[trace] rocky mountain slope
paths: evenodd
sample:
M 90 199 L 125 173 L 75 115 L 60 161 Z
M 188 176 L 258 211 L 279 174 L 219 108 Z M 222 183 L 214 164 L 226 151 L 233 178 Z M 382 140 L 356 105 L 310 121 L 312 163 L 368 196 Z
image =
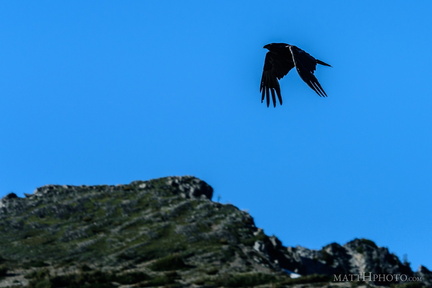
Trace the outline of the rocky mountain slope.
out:
M 21 199 L 12 193 L 0 200 L 0 287 L 342 287 L 382 285 L 395 285 L 402 287 L 432 287 L 432 273 L 425 267 L 414 273 L 407 263 L 403 263 L 386 248 L 379 247 L 370 240 L 356 239 L 342 246 L 334 242 L 317 251 L 301 247 L 284 247 L 277 238 L 265 235 L 262 229 L 256 227 L 251 216 L 232 205 L 212 202 L 213 189 L 206 183 L 193 176 L 163 178 L 146 181 L 136 181 L 126 185 L 74 186 L 47 185 Z

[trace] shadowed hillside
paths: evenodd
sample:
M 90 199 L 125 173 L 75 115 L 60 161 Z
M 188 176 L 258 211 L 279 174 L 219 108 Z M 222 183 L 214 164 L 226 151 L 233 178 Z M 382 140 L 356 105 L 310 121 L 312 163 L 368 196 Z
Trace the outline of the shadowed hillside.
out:
M 407 263 L 403 263 L 386 248 L 379 247 L 370 240 L 356 239 L 342 246 L 335 243 L 325 246 L 320 251 L 299 247 L 284 247 L 277 238 L 265 235 L 262 229 L 256 227 L 252 217 L 234 206 L 212 202 L 213 189 L 206 183 L 193 176 L 163 178 L 147 181 L 136 181 L 126 185 L 72 186 L 49 185 L 39 188 L 32 194 L 26 194 L 26 198 L 19 198 L 12 193 L 3 198 L 0 203 L 0 287 L 264 287 L 318 287 L 329 285 L 340 287 L 350 287 L 354 285 L 367 285 L 362 281 L 343 281 L 342 275 L 361 273 L 402 274 L 408 277 L 422 277 L 422 281 L 412 281 L 399 286 L 404 287 L 425 287 L 432 275 L 424 266 L 415 274 Z M 369 281 L 369 285 L 376 284 L 391 285 L 401 281 Z

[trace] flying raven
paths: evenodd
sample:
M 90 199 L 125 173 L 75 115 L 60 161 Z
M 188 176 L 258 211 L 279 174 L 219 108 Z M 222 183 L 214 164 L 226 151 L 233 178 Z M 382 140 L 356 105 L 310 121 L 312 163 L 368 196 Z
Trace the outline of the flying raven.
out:
M 317 79 L 313 74 L 316 68 L 316 64 L 319 64 L 331 67 L 332 66 L 313 57 L 301 49 L 293 45 L 282 43 L 272 43 L 265 45 L 263 48 L 270 50 L 266 54 L 260 88 L 260 92 L 262 92 L 262 103 L 266 98 L 267 108 L 270 104 L 270 93 L 275 108 L 276 106 L 276 94 L 278 98 L 281 106 L 282 104 L 282 99 L 280 87 L 278 80 L 282 79 L 294 66 L 302 80 L 320 96 L 325 97 L 327 96 Z

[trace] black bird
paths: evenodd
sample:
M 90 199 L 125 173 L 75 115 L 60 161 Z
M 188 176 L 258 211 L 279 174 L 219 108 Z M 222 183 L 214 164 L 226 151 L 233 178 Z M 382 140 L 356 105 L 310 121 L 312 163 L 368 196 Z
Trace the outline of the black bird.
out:
M 331 67 L 332 66 L 313 57 L 312 56 L 296 46 L 283 43 L 273 43 L 265 45 L 263 48 L 270 50 L 266 54 L 260 88 L 260 92 L 262 92 L 262 103 L 266 98 L 267 108 L 270 104 L 270 93 L 275 108 L 276 106 L 276 94 L 278 98 L 281 106 L 282 104 L 282 97 L 280 87 L 278 80 L 282 78 L 294 67 L 296 67 L 298 73 L 302 80 L 320 96 L 325 97 L 327 96 L 314 74 L 317 64 L 319 64 Z

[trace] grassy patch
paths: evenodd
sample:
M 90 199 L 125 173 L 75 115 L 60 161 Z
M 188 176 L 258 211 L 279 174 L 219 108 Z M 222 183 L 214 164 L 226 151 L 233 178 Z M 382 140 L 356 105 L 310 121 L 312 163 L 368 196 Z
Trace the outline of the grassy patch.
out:
M 6 276 L 8 271 L 8 269 L 6 265 L 2 264 L 0 266 L 0 278 Z
M 219 286 L 232 287 L 252 287 L 257 285 L 270 284 L 277 282 L 277 278 L 273 275 L 266 274 L 260 273 L 243 273 L 245 274 L 226 275 L 218 279 L 215 284 Z
M 171 272 L 158 276 L 157 276 L 150 280 L 144 283 L 140 284 L 140 287 L 146 287 L 165 286 L 173 288 L 178 287 L 183 287 L 180 285 L 175 285 L 176 281 L 176 279 L 179 279 L 179 275 L 175 272 Z
M 155 271 L 168 271 L 184 269 L 190 267 L 184 261 L 184 259 L 182 255 L 178 254 L 174 254 L 157 260 L 149 266 L 149 268 Z
M 291 278 L 284 281 L 283 280 L 283 284 L 299 284 L 314 283 L 329 282 L 332 280 L 330 276 L 326 275 L 318 274 L 313 274 L 305 276 L 304 276 L 297 278 Z
M 81 273 L 51 276 L 46 268 L 33 272 L 26 276 L 29 280 L 29 287 L 50 288 L 59 288 L 63 287 L 74 288 L 106 288 L 117 287 L 114 282 L 126 285 L 138 283 L 153 279 L 146 274 L 142 272 L 117 273 L 113 272 L 95 271 L 85 271 L 81 270 Z

